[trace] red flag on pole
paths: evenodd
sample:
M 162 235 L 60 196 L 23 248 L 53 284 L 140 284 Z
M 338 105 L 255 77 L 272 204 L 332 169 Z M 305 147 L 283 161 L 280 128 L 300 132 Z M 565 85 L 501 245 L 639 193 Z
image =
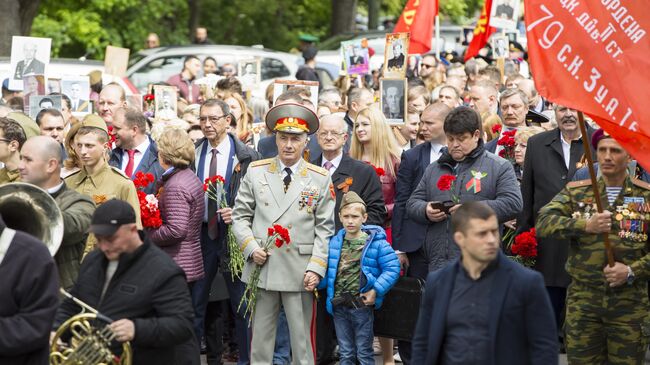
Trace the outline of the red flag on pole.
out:
M 408 1 L 392 33 L 410 32 L 410 39 L 409 54 L 424 54 L 431 50 L 431 41 L 433 34 L 434 19 L 438 12 L 438 0 L 408 0 Z
M 466 61 L 476 56 L 479 52 L 488 42 L 489 38 L 497 29 L 489 26 L 492 0 L 486 0 L 479 19 L 475 27 L 472 40 L 466 51 L 464 59 Z
M 558 1 L 536 0 L 525 0 L 525 6 L 529 59 L 536 86 L 540 94 L 552 101 L 581 111 L 589 115 L 627 150 L 645 168 L 650 171 L 650 115 L 645 111 L 650 95 L 650 41 L 647 31 L 650 26 L 650 15 L 645 1 L 629 1 L 605 0 L 589 2 L 573 0 Z

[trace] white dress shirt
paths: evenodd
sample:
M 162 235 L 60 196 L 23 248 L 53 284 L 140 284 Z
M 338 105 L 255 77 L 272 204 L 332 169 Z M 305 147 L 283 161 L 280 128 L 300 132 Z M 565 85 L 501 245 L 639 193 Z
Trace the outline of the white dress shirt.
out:
M 150 145 L 150 141 L 148 137 L 139 145 L 137 147 L 136 145 L 134 157 L 133 174 L 136 171 L 144 155 L 148 149 Z M 123 149 L 122 161 L 121 168 L 122 171 L 125 171 L 126 167 L 128 164 L 129 158 L 127 150 Z
M 431 143 L 430 158 L 430 163 L 433 163 L 437 161 L 441 155 L 441 149 L 446 146 L 441 144 L 430 142 Z
M 231 143 L 230 139 L 227 135 L 222 142 L 216 147 L 217 153 L 217 175 L 222 176 L 225 180 L 227 175 L 228 162 L 228 157 L 230 153 Z M 209 144 L 206 152 L 204 166 L 204 174 L 205 178 L 209 178 L 210 165 L 212 158 L 212 152 L 213 148 L 208 140 L 204 142 Z M 206 192 L 205 197 L 205 204 L 206 208 L 204 212 L 204 222 L 208 222 L 208 195 Z M 233 162 L 233 166 L 235 165 Z
M 570 158 L 571 142 L 571 141 L 567 142 L 564 138 L 561 132 L 560 135 L 562 149 L 565 166 L 569 169 Z
M 339 155 L 329 162 L 331 162 L 333 166 L 331 170 L 329 170 L 330 174 L 330 176 L 334 173 L 339 166 L 342 160 L 343 154 L 344 153 L 339 154 Z M 325 168 L 325 164 L 328 160 L 323 157 L 321 166 L 324 168 Z

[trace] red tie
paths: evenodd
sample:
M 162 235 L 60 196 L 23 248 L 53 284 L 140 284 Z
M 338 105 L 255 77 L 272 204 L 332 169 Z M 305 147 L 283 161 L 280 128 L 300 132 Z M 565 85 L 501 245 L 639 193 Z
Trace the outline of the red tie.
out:
M 129 159 L 127 163 L 127 165 L 124 172 L 130 178 L 132 177 L 134 166 L 134 157 L 136 150 L 126 150 Z

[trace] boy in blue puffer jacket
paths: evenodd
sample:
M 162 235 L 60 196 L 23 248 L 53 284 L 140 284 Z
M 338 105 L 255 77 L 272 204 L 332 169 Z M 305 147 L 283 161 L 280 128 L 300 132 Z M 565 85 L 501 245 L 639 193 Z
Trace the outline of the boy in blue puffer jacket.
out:
M 339 212 L 339 216 L 344 228 L 331 238 L 329 243 L 328 266 L 326 275 L 321 282 L 321 288 L 327 288 L 326 306 L 329 313 L 333 315 L 340 355 L 340 365 L 355 364 L 357 360 L 361 365 L 375 365 L 372 346 L 373 340 L 373 309 L 381 306 L 384 296 L 399 278 L 400 264 L 396 254 L 386 240 L 385 232 L 380 226 L 361 226 L 367 219 L 366 206 L 363 200 L 355 193 L 351 191 L 343 196 Z

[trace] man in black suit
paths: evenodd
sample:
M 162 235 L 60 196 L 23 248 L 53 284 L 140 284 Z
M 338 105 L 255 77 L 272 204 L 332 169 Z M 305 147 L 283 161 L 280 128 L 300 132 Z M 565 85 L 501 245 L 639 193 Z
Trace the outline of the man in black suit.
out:
M 70 87 L 70 91 L 71 109 L 74 112 L 87 112 L 89 108 L 89 101 L 82 99 L 81 91 L 82 89 L 81 84 L 77 82 L 73 82 Z
M 164 171 L 160 165 L 158 159 L 158 151 L 155 143 L 146 133 L 146 119 L 141 112 L 131 108 L 119 108 L 113 116 L 113 132 L 115 136 L 115 147 L 112 151 L 109 161 L 109 165 L 121 170 L 131 179 L 135 178 L 137 172 L 150 173 L 154 175 L 154 182 L 148 185 L 144 190 L 147 194 L 155 194 L 156 184 L 161 178 Z
M 551 306 L 543 287 L 543 281 L 540 274 L 525 268 L 507 258 L 500 250 L 499 223 L 495 211 L 482 202 L 466 202 L 452 215 L 451 222 L 454 240 L 462 252 L 462 256 L 441 269 L 428 275 L 425 291 L 413 340 L 412 364 L 463 364 L 478 363 L 508 365 L 534 364 L 545 365 L 554 365 L 558 363 L 557 347 L 555 338 L 556 332 Z
M 23 50 L 24 50 L 24 60 L 18 61 L 14 75 L 14 79 L 18 80 L 22 80 L 23 76 L 33 74 L 44 75 L 45 64 L 37 59 L 35 57 L 37 49 L 36 44 L 30 43 L 25 43 Z
M 513 20 L 514 10 L 513 6 L 511 5 L 509 0 L 502 0 L 502 3 L 497 6 L 496 9 L 495 13 L 496 17 L 505 19 L 509 19 Z
M 397 252 L 402 265 L 408 277 L 415 277 L 424 280 L 429 272 L 427 263 L 422 252 L 427 226 L 407 217 L 406 210 L 406 204 L 409 198 L 419 183 L 427 166 L 436 161 L 441 154 L 442 148 L 446 146 L 446 138 L 443 127 L 445 119 L 451 110 L 448 106 L 441 102 L 436 102 L 426 107 L 421 116 L 420 132 L 425 141 L 413 148 L 402 153 L 400 166 L 397 173 L 395 201 L 392 220 L 393 247 Z M 399 341 L 399 352 L 403 361 L 408 361 L 410 357 L 411 342 Z
M 342 116 L 334 114 L 323 116 L 320 122 L 320 126 L 317 136 L 319 144 L 322 150 L 322 156 L 311 162 L 330 171 L 336 197 L 335 211 L 339 209 L 343 194 L 349 191 L 354 191 L 366 202 L 368 218 L 366 224 L 383 226 L 386 212 L 380 181 L 372 166 L 351 158 L 344 153 L 343 146 L 349 137 L 346 124 Z M 317 364 L 327 364 L 335 362 L 332 356 L 336 343 L 334 336 L 334 327 L 331 316 L 326 312 L 325 301 L 317 301 L 316 332 Z M 343 227 L 339 217 L 335 214 L 335 225 L 337 233 Z M 325 289 L 318 292 L 322 298 L 326 293 Z
M 554 198 L 572 178 L 578 168 L 577 166 L 584 152 L 580 128 L 578 124 L 576 111 L 560 105 L 555 105 L 555 115 L 558 127 L 552 130 L 535 135 L 528 140 L 525 158 L 523 175 L 521 183 L 523 203 L 523 209 L 517 220 L 517 232 L 524 232 L 535 226 L 539 210 Z M 551 238 L 538 238 L 538 254 L 534 269 L 542 273 L 547 291 L 555 312 L 557 326 L 561 329 L 561 321 L 566 295 L 566 288 L 570 282 L 570 278 L 565 270 L 565 265 L 568 254 L 569 242 Z M 588 129 L 589 136 L 593 130 Z
M 400 69 L 404 67 L 405 63 L 405 57 L 403 49 L 403 45 L 402 40 L 398 39 L 394 39 L 392 43 L 392 49 L 393 57 L 388 60 L 387 68 L 390 70 L 393 69 Z
M 352 50 L 353 54 L 350 58 L 350 65 L 352 66 L 356 66 L 364 63 L 364 58 L 360 55 L 360 51 L 359 47 L 354 46 L 356 47 L 352 47 Z

